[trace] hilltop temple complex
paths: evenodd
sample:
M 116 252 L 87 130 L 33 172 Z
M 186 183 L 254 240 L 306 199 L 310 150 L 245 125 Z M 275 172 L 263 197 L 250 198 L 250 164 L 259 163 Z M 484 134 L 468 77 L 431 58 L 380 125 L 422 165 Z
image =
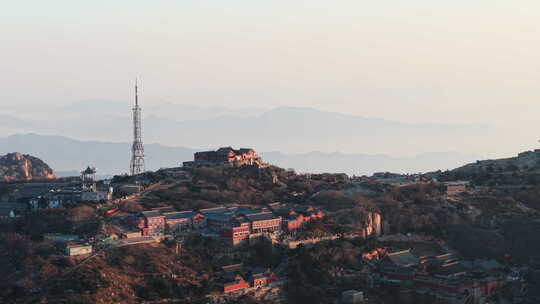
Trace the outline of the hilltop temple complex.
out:
M 253 149 L 248 148 L 234 149 L 231 147 L 222 147 L 215 151 L 196 152 L 194 155 L 194 161 L 189 161 L 182 163 L 186 167 L 240 167 L 246 165 L 256 165 L 260 167 L 265 167 L 266 165 Z

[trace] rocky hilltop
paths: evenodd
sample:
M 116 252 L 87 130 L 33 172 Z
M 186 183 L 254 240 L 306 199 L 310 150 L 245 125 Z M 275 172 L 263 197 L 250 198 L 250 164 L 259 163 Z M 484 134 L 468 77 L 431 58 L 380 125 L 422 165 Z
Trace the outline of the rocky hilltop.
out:
M 489 172 L 522 170 L 529 171 L 536 171 L 540 169 L 540 149 L 532 151 L 527 151 L 520 153 L 515 157 L 506 158 L 490 160 L 484 160 L 469 164 L 453 170 L 454 172 L 467 173 Z
M 56 178 L 51 168 L 44 162 L 40 159 L 29 155 L 24 155 L 15 151 L 14 153 L 9 153 L 0 157 L 0 181 L 14 181 L 40 179 L 51 179 Z

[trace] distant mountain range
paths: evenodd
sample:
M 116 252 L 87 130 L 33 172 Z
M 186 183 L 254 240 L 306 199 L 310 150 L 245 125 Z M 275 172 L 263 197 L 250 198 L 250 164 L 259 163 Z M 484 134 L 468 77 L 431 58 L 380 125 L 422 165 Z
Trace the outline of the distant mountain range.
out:
M 476 155 L 467 155 L 454 152 L 445 152 L 423 153 L 413 157 L 404 157 L 398 158 L 385 155 L 351 154 L 337 152 L 331 153 L 314 152 L 298 154 L 287 154 L 279 152 L 266 152 L 261 154 L 266 161 L 284 168 L 293 168 L 301 172 L 310 172 L 314 173 L 329 172 L 341 172 L 353 175 L 370 175 L 377 172 L 416 173 L 452 169 L 458 166 L 475 161 L 482 158 Z
M 130 155 L 130 144 L 126 143 L 118 143 L 95 141 L 82 141 L 60 136 L 47 136 L 32 134 L 20 134 L 6 137 L 0 137 L 0 154 L 12 151 L 19 151 L 37 156 L 44 160 L 56 171 L 79 171 L 90 165 L 98 168 L 98 174 L 118 174 L 126 172 L 129 165 Z M 163 167 L 168 167 L 179 166 L 183 160 L 191 159 L 195 150 L 183 148 L 170 147 L 154 144 L 145 145 L 146 159 L 148 169 L 154 170 Z
M 54 136 L 31 134 L 19 134 L 0 138 L 0 154 L 16 151 L 41 158 L 51 166 L 59 176 L 74 175 L 89 165 L 97 167 L 99 175 L 119 174 L 127 172 L 130 156 L 130 144 L 98 141 L 82 141 L 60 136 Z M 382 171 L 405 172 L 421 172 L 442 169 L 450 169 L 477 160 L 480 156 L 470 155 L 465 155 L 453 152 L 433 153 L 423 153 L 415 157 L 405 158 L 397 158 L 384 155 L 351 154 L 314 152 L 289 154 L 282 152 L 259 152 L 265 161 L 286 168 L 293 168 L 301 172 L 340 172 L 359 175 Z M 202 149 L 165 146 L 157 144 L 146 144 L 145 149 L 147 169 L 154 170 L 165 167 L 172 167 L 179 166 L 184 161 L 193 160 L 193 153 Z M 249 146 L 258 150 L 258 146 Z
M 148 143 L 158 143 L 169 146 L 203 147 L 210 148 L 221 146 L 251 146 L 263 151 L 285 151 L 293 153 L 306 153 L 312 151 L 331 153 L 338 151 L 346 151 L 350 153 L 412 155 L 435 151 L 461 151 L 474 154 L 480 151 L 491 151 L 486 145 L 495 145 L 498 131 L 491 127 L 478 125 L 412 124 L 316 110 L 311 108 L 283 107 L 267 110 L 255 108 L 231 109 L 224 107 L 203 107 L 174 104 L 167 104 L 145 107 L 143 102 L 143 142 Z M 131 104 L 106 101 L 87 101 L 60 108 L 25 112 L 9 113 L 9 119 L 0 119 L 0 136 L 31 132 L 54 135 L 59 134 L 72 138 L 118 142 L 127 142 L 131 141 L 132 127 L 130 112 Z

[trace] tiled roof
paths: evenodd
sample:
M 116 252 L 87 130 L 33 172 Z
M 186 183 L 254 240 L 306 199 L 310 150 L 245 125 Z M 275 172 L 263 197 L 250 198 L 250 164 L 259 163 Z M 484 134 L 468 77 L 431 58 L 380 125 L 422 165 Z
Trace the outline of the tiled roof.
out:
M 246 215 L 257 214 L 262 212 L 262 209 L 244 208 L 241 207 L 236 210 L 235 211 L 236 214 Z
M 250 222 L 246 219 L 241 217 L 237 218 L 235 218 L 235 221 L 239 224 L 247 223 Z
M 251 221 L 257 221 L 266 220 L 277 219 L 278 217 L 272 213 L 268 212 L 266 213 L 262 213 L 256 214 L 246 215 L 246 218 Z
M 155 217 L 159 217 L 163 216 L 159 211 L 155 211 L 156 210 L 152 211 L 145 211 L 141 212 L 142 215 L 148 218 Z
M 159 207 L 150 209 L 149 211 L 158 211 L 162 213 L 167 213 L 174 212 L 177 210 L 171 206 L 165 206 L 163 207 Z
M 92 168 L 89 166 L 81 173 L 86 174 L 94 174 L 96 173 L 96 169 L 94 168 Z
M 222 270 L 226 272 L 231 272 L 238 271 L 242 269 L 243 265 L 242 263 L 237 263 L 239 264 L 234 264 L 223 266 L 222 265 Z M 234 277 L 234 274 L 233 275 Z
M 259 273 L 257 274 L 253 274 L 252 277 L 253 279 L 257 279 L 267 277 L 267 275 L 263 273 Z
M 249 152 L 253 149 L 247 148 L 241 148 L 236 151 L 236 152 L 240 154 L 244 154 Z
M 204 214 L 213 213 L 223 213 L 228 211 L 229 210 L 225 207 L 217 207 L 213 208 L 201 209 L 200 212 Z
M 227 220 L 232 218 L 232 215 L 221 213 L 208 213 L 204 215 L 206 216 L 205 217 L 209 219 L 216 219 Z
M 300 217 L 297 215 L 287 215 L 286 218 L 286 220 L 291 220 L 293 221 L 298 219 Z
M 166 219 L 175 219 L 190 218 L 194 217 L 197 213 L 192 211 L 185 211 L 181 212 L 174 212 L 166 213 L 164 214 Z
M 435 271 L 435 274 L 451 276 L 451 275 L 455 275 L 460 274 L 466 272 L 466 268 L 460 263 L 456 262 L 446 266 L 440 267 Z
M 405 251 L 393 252 L 395 253 L 390 253 L 387 255 L 390 260 L 394 263 L 399 266 L 405 267 L 410 266 L 417 264 L 418 264 L 419 260 L 409 251 L 411 250 L 403 250 Z
M 504 267 L 501 264 L 494 260 L 484 260 L 476 259 L 476 260 L 469 261 L 471 260 L 464 261 L 460 261 L 463 266 L 472 270 L 476 270 L 480 269 L 487 270 L 491 270 Z
M 202 154 L 215 153 L 215 151 L 198 151 L 200 152 L 195 152 L 195 154 Z
M 227 286 L 232 286 L 237 285 L 246 281 L 242 280 L 234 280 L 236 281 L 228 282 L 227 282 L 222 285 Z

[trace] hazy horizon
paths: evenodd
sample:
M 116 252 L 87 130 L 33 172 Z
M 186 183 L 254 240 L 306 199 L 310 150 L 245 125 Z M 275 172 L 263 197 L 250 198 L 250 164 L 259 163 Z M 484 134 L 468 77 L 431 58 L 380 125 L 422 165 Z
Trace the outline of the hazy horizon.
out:
M 475 147 L 470 147 L 471 139 L 455 143 L 453 151 L 465 153 L 480 153 L 486 157 L 508 156 L 537 146 L 536 113 L 540 112 L 539 93 L 536 87 L 540 80 L 537 57 L 540 50 L 537 32 L 540 25 L 535 14 L 540 3 L 524 0 L 519 6 L 506 1 L 454 1 L 442 4 L 426 0 L 385 3 L 346 1 L 331 3 L 320 1 L 276 1 L 265 3 L 245 1 L 192 1 L 151 3 L 143 1 L 94 1 L 86 3 L 65 1 L 39 1 L 9 2 L 0 12 L 0 32 L 4 41 L 0 54 L 3 59 L 0 71 L 0 99 L 6 113 L 22 118 L 34 109 L 50 109 L 72 105 L 84 100 L 108 100 L 127 104 L 125 112 L 102 107 L 94 109 L 96 114 L 128 116 L 133 94 L 134 77 L 140 77 L 142 110 L 169 103 L 206 107 L 217 106 L 233 109 L 259 109 L 263 111 L 282 106 L 305 107 L 326 111 L 414 124 L 430 123 L 491 126 L 499 131 L 494 135 L 476 137 Z M 360 150 L 337 146 L 336 151 L 356 153 Z M 392 155 L 401 155 L 398 146 L 395 151 L 377 151 Z M 418 142 L 418 153 L 424 151 L 423 143 Z M 88 138 L 88 134 L 81 134 L 76 138 Z M 176 146 L 194 146 L 179 142 Z M 437 145 L 429 151 L 439 152 Z

